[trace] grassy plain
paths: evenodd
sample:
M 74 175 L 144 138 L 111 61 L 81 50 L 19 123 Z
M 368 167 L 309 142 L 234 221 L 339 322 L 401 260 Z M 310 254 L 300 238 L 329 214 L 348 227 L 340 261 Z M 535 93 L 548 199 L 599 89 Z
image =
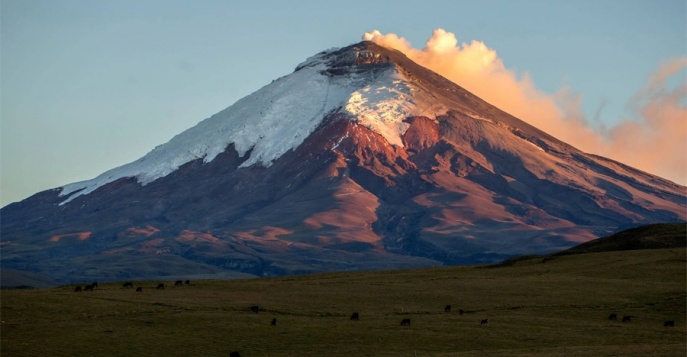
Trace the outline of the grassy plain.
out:
M 397 271 L 358 272 L 224 281 L 212 280 L 192 281 L 190 286 L 172 287 L 168 281 L 166 290 L 155 290 L 158 281 L 138 281 L 133 284 L 144 288 L 142 293 L 122 288 L 120 283 L 102 284 L 93 292 L 73 293 L 73 285 L 50 289 L 1 291 L 2 320 L 0 339 L 1 356 L 65 356 L 82 355 L 105 356 L 228 356 L 230 351 L 239 351 L 243 357 L 262 356 L 643 356 L 655 355 L 684 357 L 686 353 L 687 274 L 685 248 L 596 253 L 521 260 L 507 266 L 489 267 L 452 267 Z M 607 320 L 610 313 L 633 316 L 631 323 Z M 411 326 L 399 326 L 402 318 L 411 318 Z M 349 321 L 353 311 L 360 313 L 360 321 Z M 675 320 L 675 327 L 662 327 L 665 320 Z M 249 312 L 250 305 L 260 305 L 260 313 Z M 446 304 L 453 305 L 450 313 L 443 312 Z M 489 319 L 489 326 L 480 325 L 481 319 Z M 273 318 L 277 319 L 276 327 L 269 324 Z

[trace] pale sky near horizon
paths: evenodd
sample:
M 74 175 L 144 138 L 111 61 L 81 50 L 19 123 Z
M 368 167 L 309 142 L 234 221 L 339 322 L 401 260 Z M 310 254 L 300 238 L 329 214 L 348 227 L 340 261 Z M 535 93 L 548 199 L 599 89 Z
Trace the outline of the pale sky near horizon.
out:
M 687 54 L 687 2 L 683 0 L 640 1 L 624 0 L 546 1 L 542 0 L 432 1 L 207 1 L 144 0 L 102 1 L 72 0 L 1 0 L 0 11 L 0 207 L 41 191 L 92 178 L 107 170 L 135 160 L 161 144 L 277 78 L 291 73 L 297 64 L 320 51 L 359 42 L 363 33 L 374 30 L 404 37 L 416 48 L 422 48 L 434 29 L 441 28 L 456 35 L 459 44 L 477 40 L 496 51 L 504 66 L 519 76 L 528 76 L 538 90 L 553 95 L 565 86 L 581 96 L 583 112 L 594 127 L 609 127 L 629 118 L 633 99 L 662 64 Z M 686 143 L 676 143 L 676 150 L 687 150 Z M 677 80 L 686 78 L 684 68 Z

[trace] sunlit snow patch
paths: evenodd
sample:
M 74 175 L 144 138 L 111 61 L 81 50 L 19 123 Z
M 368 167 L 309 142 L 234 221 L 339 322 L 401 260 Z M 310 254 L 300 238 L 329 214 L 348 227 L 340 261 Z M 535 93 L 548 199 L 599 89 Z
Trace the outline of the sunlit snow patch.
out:
M 404 120 L 415 113 L 417 108 L 412 98 L 410 88 L 397 71 L 387 71 L 382 78 L 352 93 L 344 107 L 347 112 L 358 119 L 359 123 L 382 135 L 388 142 L 394 145 L 403 146 L 401 138 L 409 126 Z

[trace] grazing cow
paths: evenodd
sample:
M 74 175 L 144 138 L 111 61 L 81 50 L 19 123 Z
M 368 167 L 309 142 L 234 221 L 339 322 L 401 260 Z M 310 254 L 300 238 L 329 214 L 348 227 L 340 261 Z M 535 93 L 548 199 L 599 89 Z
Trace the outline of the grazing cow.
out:
M 399 324 L 402 326 L 410 326 L 410 319 L 406 318 L 407 319 L 402 319 L 401 323 Z
M 624 323 L 630 323 L 631 321 L 631 316 L 623 316 L 622 321 Z
M 276 318 L 273 318 L 271 322 L 271 326 L 276 326 L 276 322 L 277 322 Z
M 129 281 L 130 282 L 126 282 L 123 284 L 123 288 L 127 288 L 129 287 L 133 288 L 133 283 Z
M 250 311 L 254 313 L 259 313 L 259 306 L 255 305 L 250 307 Z
M 230 357 L 241 357 L 240 353 L 236 351 L 232 351 L 231 353 L 230 351 Z
M 188 285 L 190 285 L 190 280 L 185 280 L 185 284 Z
M 608 318 L 609 321 L 617 321 L 617 314 L 615 313 L 611 313 Z
M 359 321 L 359 313 L 357 312 L 353 312 L 350 318 L 351 321 Z
M 135 292 L 138 292 L 136 293 L 141 292 L 142 292 L 142 287 L 137 287 Z
M 464 310 L 463 309 L 459 309 L 459 315 L 463 315 L 464 314 Z
M 448 313 L 449 312 L 451 311 L 451 305 L 446 305 L 444 311 Z
M 174 287 L 175 286 L 182 286 L 183 284 L 182 280 L 179 280 L 175 281 Z
M 74 292 L 81 292 L 82 290 L 81 286 L 76 286 L 74 290 Z
M 86 291 L 93 291 L 94 288 L 93 285 L 87 285 L 85 286 L 84 286 L 83 290 Z
M 489 323 L 488 319 L 483 319 L 482 321 L 481 319 L 480 325 L 482 326 L 486 325 L 487 327 L 489 324 Z
M 164 290 L 165 288 L 165 284 L 161 283 L 159 283 L 156 288 L 158 290 Z
M 663 326 L 666 327 L 673 327 L 675 326 L 675 322 L 672 320 L 667 320 L 669 321 L 665 321 Z

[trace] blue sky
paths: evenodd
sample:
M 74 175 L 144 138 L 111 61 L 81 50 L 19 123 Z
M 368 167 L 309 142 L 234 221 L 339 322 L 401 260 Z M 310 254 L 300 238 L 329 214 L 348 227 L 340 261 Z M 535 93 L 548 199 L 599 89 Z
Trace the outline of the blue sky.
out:
M 107 170 L 139 158 L 158 145 L 281 76 L 291 73 L 297 64 L 321 50 L 359 42 L 363 33 L 374 29 L 403 36 L 417 48 L 422 48 L 434 29 L 442 28 L 455 34 L 460 43 L 478 39 L 497 52 L 507 68 L 521 76 L 527 73 L 540 91 L 553 94 L 565 85 L 582 96 L 582 108 L 593 125 L 612 126 L 627 117 L 632 98 L 662 63 L 687 54 L 687 6 L 685 1 L 542 1 L 296 1 L 175 1 L 1 0 L 0 13 L 0 207 L 40 191 L 91 178 Z M 675 150 L 687 149 L 679 144 Z

